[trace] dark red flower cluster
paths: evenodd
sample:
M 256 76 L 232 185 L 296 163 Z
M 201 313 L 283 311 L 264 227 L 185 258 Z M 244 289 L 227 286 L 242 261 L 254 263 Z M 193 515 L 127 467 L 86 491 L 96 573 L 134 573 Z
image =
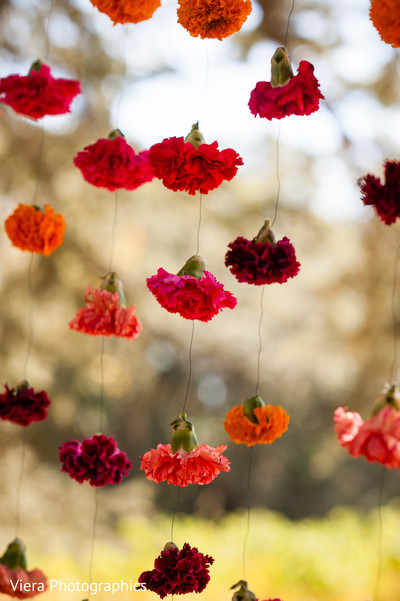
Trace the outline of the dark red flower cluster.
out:
M 225 264 L 235 276 L 239 282 L 245 282 L 250 284 L 259 285 L 278 283 L 283 283 L 298 274 L 300 265 L 296 258 L 295 250 L 289 239 L 285 237 L 278 241 L 274 244 L 268 241 L 262 242 L 256 242 L 256 239 L 250 240 L 238 236 L 233 242 L 228 245 L 229 249 L 225 257 Z
M 362 200 L 364 204 L 373 206 L 380 219 L 387 225 L 393 224 L 400 215 L 400 161 L 386 161 L 384 165 L 385 179 L 384 185 L 379 178 L 369 174 L 358 180 L 358 184 L 362 193 Z
M 81 483 L 88 480 L 91 486 L 102 487 L 109 484 L 114 485 L 120 483 L 124 477 L 132 467 L 132 462 L 128 460 L 126 453 L 119 450 L 112 436 L 108 437 L 102 434 L 98 434 L 81 442 L 74 440 L 63 443 L 60 449 L 60 460 L 62 464 L 61 471 L 67 473 L 74 479 Z
M 183 137 L 172 137 L 154 145 L 150 149 L 150 160 L 155 172 L 155 176 L 162 181 L 166 188 L 176 191 L 186 191 L 193 196 L 198 191 L 204 194 L 218 187 L 225 180 L 229 181 L 236 175 L 238 166 L 243 164 L 243 161 L 236 151 L 230 148 L 222 150 L 218 150 L 218 142 L 216 141 L 211 144 L 201 143 L 197 149 L 189 142 L 185 142 Z
M 209 572 L 209 566 L 215 561 L 210 555 L 203 555 L 196 547 L 192 547 L 186 542 L 180 551 L 177 547 L 167 548 L 172 544 L 170 543 L 155 560 L 153 570 L 142 572 L 137 581 L 146 584 L 146 589 L 154 592 L 163 598 L 170 594 L 175 595 L 184 594 L 194 592 L 199 593 L 203 591 L 207 585 L 210 579 Z
M 16 74 L 0 79 L 0 102 L 8 105 L 18 113 L 36 120 L 48 115 L 56 115 L 68 113 L 73 99 L 81 92 L 80 81 L 70 79 L 54 78 L 51 74 L 49 66 L 39 62 L 32 65 L 29 75 L 21 76 Z
M 0 419 L 12 422 L 22 426 L 28 426 L 33 422 L 39 422 L 47 418 L 48 413 L 47 408 L 51 402 L 44 390 L 37 392 L 25 382 L 16 388 L 10 388 L 5 384 L 5 392 L 0 395 Z
M 134 149 L 128 144 L 123 136 L 119 135 L 111 139 L 104 138 L 97 140 L 94 144 L 86 146 L 83 151 L 78 152 L 73 163 L 80 169 L 85 180 L 96 187 L 106 188 L 111 191 L 121 188 L 133 190 L 154 178 L 154 173 L 149 160 L 149 151 L 146 150 L 136 154 Z

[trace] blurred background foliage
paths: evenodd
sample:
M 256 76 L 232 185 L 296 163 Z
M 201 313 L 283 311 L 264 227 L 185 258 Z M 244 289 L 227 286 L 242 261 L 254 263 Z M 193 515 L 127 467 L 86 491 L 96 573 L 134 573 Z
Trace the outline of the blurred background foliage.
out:
M 361 202 L 355 180 L 369 171 L 381 176 L 383 159 L 398 157 L 399 95 L 399 56 L 382 42 L 368 20 L 368 3 L 296 0 L 287 44 L 295 65 L 302 59 L 312 61 L 326 99 L 317 115 L 282 122 L 282 130 L 253 118 L 245 105 L 241 124 L 232 120 L 227 131 L 211 110 L 223 110 L 241 94 L 247 95 L 258 79 L 269 79 L 269 60 L 276 45 L 283 45 L 291 3 L 267 0 L 255 5 L 256 21 L 222 45 L 226 51 L 220 60 L 221 42 L 194 40 L 175 23 L 175 4 L 167 1 L 149 22 L 129 27 L 126 35 L 84 0 L 43 2 L 32 0 L 0 0 L 0 76 L 26 72 L 37 56 L 47 57 L 55 74 L 80 78 L 84 93 L 74 104 L 71 116 L 46 118 L 41 126 L 15 115 L 4 106 L 0 118 L 1 219 L 5 219 L 20 202 L 49 203 L 67 219 L 66 243 L 49 258 L 33 257 L 32 282 L 34 291 L 33 344 L 28 369 L 29 382 L 37 389 L 45 388 L 53 402 L 48 420 L 27 429 L 28 453 L 22 488 L 22 520 L 35 535 L 52 532 L 43 526 L 66 522 L 65 543 L 76 554 L 76 536 L 90 537 L 93 491 L 60 474 L 57 449 L 64 440 L 89 436 L 98 430 L 99 397 L 103 378 L 106 419 L 104 433 L 113 435 L 135 464 L 131 474 L 119 488 L 100 491 L 102 518 L 110 531 L 159 511 L 170 513 L 176 504 L 176 488 L 149 483 L 139 471 L 139 457 L 157 443 L 170 441 L 170 423 L 181 409 L 187 385 L 191 323 L 164 311 L 148 291 L 144 281 L 161 266 L 175 273 L 196 250 L 199 198 L 168 191 L 157 180 L 133 192 L 109 193 L 86 184 L 71 160 L 79 150 L 119 126 L 138 150 L 171 135 L 185 135 L 197 115 L 173 130 L 174 116 L 167 111 L 168 99 L 186 116 L 187 105 L 174 97 L 172 78 L 182 74 L 186 59 L 177 40 L 198 47 L 207 45 L 207 77 L 222 68 L 253 81 L 244 92 L 238 81 L 224 80 L 231 97 L 213 96 L 213 83 L 208 87 L 207 140 L 235 148 L 246 160 L 236 179 L 204 197 L 199 247 L 216 278 L 238 297 L 237 309 L 219 314 L 211 323 L 195 323 L 188 411 L 201 442 L 214 445 L 227 443 L 232 469 L 207 486 L 183 489 L 178 511 L 225 522 L 227 513 L 247 507 L 246 475 L 249 449 L 230 443 L 222 424 L 226 411 L 255 393 L 261 289 L 238 283 L 223 265 L 227 244 L 240 234 L 252 239 L 265 217 L 272 216 L 277 192 L 277 138 L 279 134 L 281 193 L 275 234 L 291 238 L 302 266 L 299 276 L 285 284 L 266 287 L 264 300 L 260 393 L 266 403 L 281 404 L 291 416 L 289 431 L 272 445 L 254 449 L 251 485 L 251 506 L 277 511 L 287 517 L 259 513 L 257 525 L 267 519 L 281 529 L 279 537 L 291 536 L 287 520 L 329 515 L 337 505 L 350 505 L 367 512 L 377 505 L 382 469 L 361 459 L 351 459 L 336 442 L 332 417 L 335 407 L 342 404 L 368 417 L 375 397 L 389 377 L 393 353 L 392 292 L 394 259 L 398 242 L 398 226 L 385 227 Z M 29 331 L 29 255 L 11 247 L 4 231 L 0 238 L 1 335 L 0 362 L 1 381 L 13 386 L 22 378 Z M 116 206 L 117 214 L 113 266 L 123 280 L 128 304 L 135 304 L 144 329 L 137 342 L 106 339 L 101 372 L 101 340 L 74 333 L 66 325 L 83 301 L 86 285 L 96 286 L 108 270 Z M 4 468 L 0 481 L 2 526 L 12 536 L 16 484 L 20 462 L 21 429 L 3 422 L 0 442 Z M 161 82 L 147 114 L 137 114 L 140 86 L 154 86 Z M 398 494 L 397 474 L 387 472 L 382 502 L 394 502 Z M 325 600 L 323 581 L 315 590 L 297 598 Z M 201 81 L 188 90 L 196 100 L 204 94 Z M 302 535 L 295 542 L 297 560 L 303 552 Z M 139 134 L 142 122 L 149 124 L 148 134 Z M 315 528 L 320 525 L 331 523 L 313 517 Z M 187 78 L 199 77 L 194 65 Z M 390 561 L 398 566 L 398 548 Z

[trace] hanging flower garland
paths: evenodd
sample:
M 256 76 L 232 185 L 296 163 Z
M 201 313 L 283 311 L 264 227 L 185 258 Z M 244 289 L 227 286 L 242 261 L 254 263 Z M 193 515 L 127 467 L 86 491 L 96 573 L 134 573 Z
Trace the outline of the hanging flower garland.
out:
M 378 32 L 382 40 L 396 48 L 400 47 L 400 21 L 399 6 L 397 0 L 372 0 L 370 8 L 370 18 L 374 26 Z
M 76 440 L 65 442 L 59 447 L 60 453 L 60 461 L 62 465 L 61 471 L 68 473 L 70 477 L 81 483 L 88 481 L 91 486 L 100 487 L 119 484 L 122 480 L 132 468 L 132 462 L 128 460 L 126 453 L 120 451 L 112 436 L 108 437 L 102 434 L 98 434 L 80 442 Z
M 85 294 L 85 298 L 86 306 L 78 309 L 76 316 L 69 322 L 69 327 L 75 331 L 93 336 L 114 336 L 131 340 L 135 340 L 140 334 L 142 327 L 141 323 L 135 314 L 136 306 L 133 305 L 125 309 L 125 300 L 122 283 L 115 272 L 111 272 L 104 277 L 100 288 L 93 288 L 87 286 Z
M 220 186 L 224 180 L 230 181 L 236 175 L 239 165 L 243 165 L 243 161 L 236 151 L 230 148 L 219 150 L 217 140 L 211 144 L 206 144 L 203 136 L 199 131 L 199 126 L 196 122 L 186 138 L 180 137 L 167 138 L 151 147 L 149 157 L 156 177 L 162 181 L 166 188 L 176 191 L 186 191 L 193 196 L 198 191 L 204 194 Z
M 378 462 L 389 468 L 400 469 L 400 394 L 396 384 L 386 386 L 376 400 L 375 407 L 369 419 L 364 421 L 360 414 L 349 411 L 343 407 L 339 407 L 334 411 L 335 429 L 339 443 L 354 457 L 363 456 L 370 462 Z
M 16 112 L 26 117 L 37 120 L 47 115 L 58 115 L 71 112 L 70 106 L 74 98 L 81 93 L 80 81 L 53 77 L 49 66 L 39 60 L 33 63 L 27 76 L 22 76 L 15 74 L 0 79 L 0 102 L 9 106 Z
M 23 426 L 28 426 L 34 422 L 39 422 L 45 420 L 48 415 L 47 407 L 52 403 L 44 390 L 37 392 L 33 389 L 25 379 L 19 386 L 10 389 L 6 383 L 5 388 L 5 392 L 0 394 L 0 419 L 14 423 Z
M 238 444 L 243 443 L 249 447 L 259 444 L 271 444 L 288 429 L 289 417 L 285 410 L 278 406 L 266 405 L 260 396 L 256 396 L 247 399 L 243 405 L 235 406 L 226 414 L 226 419 L 224 422 L 225 429 L 232 441 Z
M 376 213 L 384 224 L 389 225 L 395 222 L 400 215 L 400 162 L 387 160 L 384 164 L 385 181 L 384 185 L 380 179 L 370 174 L 368 174 L 358 180 L 358 184 L 362 193 L 362 200 L 365 206 L 369 205 L 374 207 Z
M 256 285 L 260 285 L 276 283 L 283 283 L 299 274 L 300 264 L 297 260 L 294 248 L 287 236 L 278 241 L 269 226 L 271 220 L 265 220 L 264 224 L 255 238 L 248 240 L 242 237 L 238 237 L 228 245 L 228 251 L 225 257 L 225 264 L 236 278 L 240 282 Z
M 106 138 L 101 138 L 91 145 L 86 146 L 83 151 L 78 152 L 73 163 L 80 169 L 85 180 L 94 186 L 107 189 L 111 191 L 122 188 L 129 190 L 133 190 L 154 178 L 154 173 L 149 160 L 149 151 L 146 150 L 136 154 L 134 149 L 126 142 L 125 138 L 120 130 L 115 130 Z
M 200 593 L 205 589 L 210 579 L 209 572 L 209 568 L 214 562 L 214 558 L 208 555 L 201 554 L 196 547 L 191 547 L 189 543 L 185 543 L 180 551 L 174 542 L 168 542 L 161 553 L 154 561 L 154 569 L 142 573 L 138 578 L 138 582 L 146 584 L 146 590 L 150 590 L 159 595 L 162 599 L 168 595 L 179 595 L 193 592 Z
M 150 19 L 158 7 L 161 6 L 161 0 L 135 0 L 134 2 L 131 0 L 90 0 L 93 6 L 106 15 L 113 21 L 113 24 L 138 23 L 142 21 Z
M 46 576 L 38 569 L 28 571 L 25 550 L 25 545 L 19 538 L 15 538 L 8 546 L 6 551 L 0 559 L 0 593 L 9 596 L 20 599 L 30 598 L 46 591 L 48 587 Z
M 147 286 L 162 307 L 172 313 L 177 313 L 186 319 L 199 320 L 205 322 L 209 321 L 223 309 L 228 308 L 233 309 L 237 303 L 236 298 L 220 284 L 210 272 L 206 271 L 206 261 L 198 256 L 193 256 L 184 265 L 177 275 L 168 272 L 162 268 L 158 269 L 157 274 L 146 279 Z
M 305 60 L 300 62 L 297 75 L 293 75 L 292 67 L 288 53 L 284 47 L 279 47 L 275 52 L 271 60 L 271 82 L 258 82 L 251 93 L 248 105 L 252 114 L 270 120 L 274 118 L 281 119 L 290 115 L 309 115 L 319 109 L 319 100 L 324 98 L 319 89 L 319 84 L 313 73 L 314 69 L 313 65 Z
M 221 454 L 227 449 L 226 445 L 221 445 L 216 448 L 198 443 L 193 424 L 188 420 L 185 413 L 180 413 L 174 422 L 170 424 L 173 428 L 171 444 L 158 444 L 156 449 L 150 449 L 142 458 L 140 469 L 144 471 L 147 478 L 157 483 L 164 481 L 174 485 L 185 487 L 189 484 L 207 484 L 214 480 L 221 471 L 229 472 L 230 468 L 228 459 Z
M 43 208 L 33 205 L 19 204 L 12 214 L 7 218 L 4 224 L 5 230 L 13 246 L 22 250 L 42 254 L 47 257 L 54 252 L 63 243 L 66 224 L 64 218 L 61 214 L 55 214 L 55 211 L 47 203 Z
M 250 0 L 179 0 L 178 15 L 178 22 L 194 37 L 223 39 L 239 31 L 253 9 Z

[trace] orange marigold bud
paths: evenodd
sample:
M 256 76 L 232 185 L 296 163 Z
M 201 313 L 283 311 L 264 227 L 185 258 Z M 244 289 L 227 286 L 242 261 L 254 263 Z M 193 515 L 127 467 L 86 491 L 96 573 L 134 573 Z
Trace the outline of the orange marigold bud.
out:
M 178 22 L 194 37 L 223 39 L 239 31 L 251 12 L 252 6 L 250 0 L 179 0 L 178 15 Z
M 247 418 L 244 414 L 244 405 L 239 406 L 234 406 L 233 409 L 226 414 L 226 420 L 224 424 L 225 429 L 232 441 L 236 443 L 243 443 L 250 447 L 259 444 L 272 443 L 275 439 L 279 437 L 288 429 L 289 417 L 285 410 L 278 406 L 268 405 L 261 407 L 256 407 L 253 411 L 259 423 L 254 423 Z
M 161 0 L 117 0 L 91 0 L 91 3 L 101 12 L 107 15 L 112 20 L 114 25 L 118 23 L 122 24 L 127 23 L 136 23 L 150 19 L 155 11 L 161 4 Z
M 60 213 L 56 215 L 54 210 L 49 205 L 45 205 L 44 209 L 31 205 L 19 204 L 13 213 L 6 220 L 4 226 L 8 236 L 14 246 L 23 250 L 39 253 L 48 256 L 62 244 L 66 225 L 64 218 Z

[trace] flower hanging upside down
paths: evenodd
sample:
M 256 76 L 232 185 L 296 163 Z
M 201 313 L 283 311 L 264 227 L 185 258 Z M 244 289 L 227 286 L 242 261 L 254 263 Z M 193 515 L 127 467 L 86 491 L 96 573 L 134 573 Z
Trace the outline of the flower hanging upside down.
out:
M 312 64 L 306 61 L 300 61 L 297 75 L 293 75 L 290 59 L 285 47 L 278 47 L 271 60 L 271 82 L 258 82 L 251 93 L 248 105 L 253 115 L 270 120 L 274 118 L 281 119 L 290 115 L 309 115 L 319 109 L 319 100 L 324 98 L 319 89 L 319 83 L 313 74 L 314 68 Z
M 374 26 L 378 32 L 382 40 L 396 48 L 400 47 L 400 17 L 398 0 L 371 0 L 370 13 L 370 18 Z
M 0 395 L 0 419 L 14 423 L 23 426 L 28 426 L 34 422 L 39 422 L 47 418 L 48 414 L 47 408 L 52 403 L 44 390 L 37 392 L 30 386 L 26 380 L 15 389 L 5 385 L 5 392 Z
M 370 174 L 368 174 L 357 181 L 362 194 L 362 200 L 365 206 L 370 205 L 374 207 L 375 211 L 383 223 L 390 225 L 395 222 L 400 215 L 400 161 L 385 161 L 384 165 L 385 179 L 385 184 L 381 183 L 380 179 Z
M 258 601 L 256 596 L 248 587 L 247 581 L 241 580 L 231 587 L 231 591 L 232 590 L 237 588 L 232 597 L 232 601 Z M 276 597 L 275 599 L 269 599 L 264 601 L 283 601 Z
M 105 14 L 113 21 L 113 24 L 138 23 L 150 19 L 155 11 L 161 4 L 161 0 L 91 0 L 92 5 Z
M 66 224 L 64 218 L 61 214 L 55 214 L 55 211 L 47 204 L 42 208 L 33 205 L 19 204 L 12 214 L 5 220 L 4 227 L 12 245 L 22 250 L 42 254 L 47 257 L 55 251 L 63 243 Z
M 250 0 L 179 0 L 178 15 L 178 22 L 194 37 L 223 39 L 239 31 L 251 12 L 252 6 Z
M 28 571 L 25 550 L 25 544 L 18 538 L 9 544 L 5 553 L 0 559 L 0 594 L 8 595 L 15 598 L 22 599 L 33 597 L 47 590 L 47 577 L 38 569 Z

